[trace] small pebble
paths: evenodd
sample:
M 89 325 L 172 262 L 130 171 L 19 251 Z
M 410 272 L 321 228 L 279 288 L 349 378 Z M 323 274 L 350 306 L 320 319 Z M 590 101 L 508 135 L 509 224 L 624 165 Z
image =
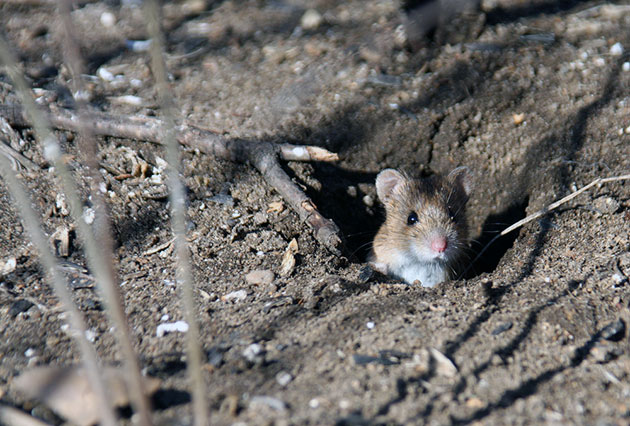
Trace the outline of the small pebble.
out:
M 624 62 L 622 66 L 622 70 L 625 72 L 626 72 L 630 71 L 630 62 Z
M 279 371 L 281 372 L 277 373 L 275 377 L 278 384 L 283 387 L 287 386 L 292 380 L 293 378 L 290 374 L 284 371 Z
M 152 40 L 126 40 L 126 48 L 134 52 L 145 52 L 149 50 L 151 45 Z
M 16 269 L 17 263 L 17 261 L 15 257 L 10 257 L 5 260 L 3 265 L 0 269 L 0 273 L 4 274 L 8 274 L 12 272 Z
M 209 198 L 208 200 L 215 203 L 225 205 L 229 207 L 233 207 L 234 203 L 234 201 L 233 197 L 227 194 L 218 194 Z
M 214 367 L 220 367 L 223 362 L 225 349 L 216 346 L 211 348 L 207 352 L 207 362 Z
M 277 398 L 269 396 L 253 396 L 250 401 L 250 405 L 264 405 L 276 411 L 284 411 L 287 409 L 287 405 L 281 400 Z
M 91 225 L 94 221 L 95 217 L 95 213 L 94 209 L 87 207 L 84 210 L 83 215 L 83 219 L 86 224 Z
M 250 272 L 245 276 L 245 280 L 250 284 L 259 285 L 267 285 L 272 283 L 276 275 L 270 270 L 255 270 Z
M 248 346 L 242 353 L 243 357 L 248 361 L 254 363 L 261 363 L 264 359 L 265 352 L 262 346 L 257 343 L 253 343 Z
M 371 321 L 370 321 L 366 323 L 366 327 L 371 330 L 375 328 L 375 323 Z
M 371 207 L 374 205 L 374 201 L 373 197 L 369 195 L 365 195 L 362 200 L 365 205 L 369 207 Z
M 114 14 L 110 12 L 105 12 L 101 14 L 100 19 L 102 25 L 107 28 L 110 28 L 114 26 L 116 22 L 116 18 Z
M 103 79 L 102 80 L 110 82 L 114 80 L 115 78 L 114 74 L 110 72 L 107 68 L 103 67 L 99 67 L 96 73 L 99 78 Z
M 511 329 L 514 323 L 510 322 L 505 322 L 496 327 L 491 333 L 493 335 L 498 335 L 502 333 Z
M 144 102 L 143 98 L 133 95 L 121 95 L 123 96 L 119 96 L 109 97 L 109 100 L 120 104 L 135 106 L 141 106 L 145 103 Z
M 457 374 L 458 370 L 454 363 L 447 357 L 435 348 L 429 348 L 429 352 L 436 365 L 436 372 L 440 375 L 447 377 L 453 377 Z
M 173 323 L 163 323 L 158 325 L 156 331 L 156 337 L 163 337 L 166 333 L 171 332 L 187 332 L 189 328 L 188 324 L 184 321 L 177 321 Z
M 316 398 L 314 398 L 309 401 L 309 407 L 313 409 L 315 409 L 319 407 L 320 405 L 320 401 Z
M 596 210 L 603 214 L 612 214 L 616 212 L 620 207 L 620 203 L 612 197 L 603 196 L 596 199 L 593 203 Z
M 90 329 L 85 331 L 85 336 L 88 341 L 92 343 L 95 342 L 97 334 L 96 331 Z
M 610 49 L 610 54 L 614 56 L 619 56 L 623 54 L 624 49 L 621 43 L 617 42 L 618 43 L 613 44 Z
M 231 292 L 225 295 L 221 296 L 221 300 L 225 302 L 233 301 L 234 302 L 239 302 L 244 300 L 247 296 L 247 292 L 244 290 L 239 290 L 237 291 Z
M 27 300 L 23 299 L 19 299 L 12 303 L 8 311 L 8 313 L 11 318 L 15 318 L 20 313 L 28 311 L 34 304 Z
M 359 282 L 364 284 L 368 282 L 373 278 L 374 274 L 374 270 L 368 265 L 367 265 L 363 267 L 362 267 L 359 273 L 358 280 Z
M 308 30 L 313 30 L 320 26 L 323 20 L 322 16 L 317 10 L 313 9 L 308 9 L 301 18 L 300 24 L 303 29 Z
M 35 355 L 36 352 L 35 351 L 33 348 L 29 348 L 24 352 L 24 356 L 28 357 L 29 358 Z

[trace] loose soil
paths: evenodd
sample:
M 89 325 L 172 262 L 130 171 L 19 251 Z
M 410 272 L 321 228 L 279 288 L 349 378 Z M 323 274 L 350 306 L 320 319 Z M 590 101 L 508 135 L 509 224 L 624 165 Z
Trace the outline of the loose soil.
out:
M 190 150 L 183 152 L 183 176 L 188 189 L 189 232 L 203 349 L 208 356 L 203 372 L 213 424 L 628 424 L 630 413 L 630 239 L 630 181 L 598 186 L 497 242 L 464 278 L 426 289 L 364 272 L 369 245 L 382 219 L 373 184 L 379 169 L 397 167 L 423 177 L 464 165 L 471 169 L 476 183 L 467 211 L 471 232 L 470 259 L 500 230 L 595 179 L 630 172 L 630 71 L 628 65 L 630 10 L 625 6 L 597 2 L 494 0 L 482 1 L 481 12 L 464 15 L 439 29 L 415 52 L 405 47 L 398 1 L 170 1 L 164 8 L 167 62 L 182 119 L 233 137 L 317 145 L 339 153 L 342 161 L 332 164 L 289 163 L 284 166 L 326 216 L 335 220 L 347 240 L 344 257 L 334 256 L 321 246 L 293 211 L 268 208 L 281 199 L 251 166 L 217 160 Z M 183 333 L 156 334 L 157 325 L 182 319 L 171 249 L 149 251 L 170 240 L 169 206 L 161 176 L 162 148 L 140 141 L 101 138 L 100 159 L 110 201 L 120 279 L 127 315 L 143 370 L 163 381 L 153 401 L 156 425 L 192 424 Z M 39 403 L 27 400 L 10 386 L 15 377 L 33 365 L 66 365 L 80 361 L 56 298 L 40 272 L 37 257 L 4 185 L 0 185 L 0 400 L 57 424 L 62 421 Z M 125 115 L 160 115 L 148 54 L 127 49 L 125 41 L 147 39 L 142 10 L 132 2 L 81 2 L 72 13 L 83 52 L 92 105 L 101 111 Z M 71 106 L 69 71 L 62 60 L 61 33 L 49 1 L 1 2 L 0 22 L 42 104 Z M 41 167 L 20 172 L 49 235 L 71 225 L 57 181 L 30 129 L 20 129 L 25 144 L 15 148 Z M 86 317 L 102 361 L 116 365 L 121 362 L 98 290 L 78 285 L 73 294 Z M 83 188 L 85 171 L 72 133 L 58 131 Z M 284 251 L 294 237 L 298 244 L 297 265 L 289 276 L 278 275 Z M 251 270 L 274 270 L 274 282 L 255 286 L 244 278 Z M 438 350 L 454 363 L 456 370 L 441 368 L 426 356 L 430 347 Z M 1 103 L 17 101 L 9 79 L 2 70 L 0 77 Z M 303 29 L 300 22 L 307 8 L 316 8 L 322 20 L 313 28 Z M 78 239 L 72 238 L 67 262 L 86 265 Z M 113 171 L 134 175 L 134 164 L 148 163 L 151 172 L 117 180 Z M 248 360 L 243 351 L 258 343 L 264 352 Z M 223 296 L 244 289 L 246 298 L 228 300 Z M 142 105 L 128 105 L 126 94 L 140 97 Z M 113 14 L 116 22 L 107 27 L 104 12 Z M 114 79 L 103 79 L 102 69 L 110 70 Z M 73 270 L 89 282 L 90 275 Z

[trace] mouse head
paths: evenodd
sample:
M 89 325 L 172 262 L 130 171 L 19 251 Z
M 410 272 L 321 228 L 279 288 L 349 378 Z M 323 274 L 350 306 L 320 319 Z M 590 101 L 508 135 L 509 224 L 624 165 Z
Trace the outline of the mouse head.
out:
M 466 237 L 467 231 L 465 220 L 465 206 L 472 187 L 472 181 L 469 170 L 463 166 L 454 170 L 447 177 L 435 176 L 420 180 L 412 179 L 395 169 L 386 169 L 379 173 L 376 180 L 377 195 L 386 208 L 386 220 L 384 226 L 391 237 L 403 250 L 408 250 L 420 260 L 442 259 L 447 260 L 455 255 Z

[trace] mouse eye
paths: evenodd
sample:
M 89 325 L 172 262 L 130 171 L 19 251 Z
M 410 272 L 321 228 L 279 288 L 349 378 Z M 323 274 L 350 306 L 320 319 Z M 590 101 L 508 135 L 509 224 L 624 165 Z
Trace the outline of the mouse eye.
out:
M 411 212 L 408 217 L 407 220 L 407 225 L 413 225 L 418 221 L 418 217 L 416 213 L 417 212 Z

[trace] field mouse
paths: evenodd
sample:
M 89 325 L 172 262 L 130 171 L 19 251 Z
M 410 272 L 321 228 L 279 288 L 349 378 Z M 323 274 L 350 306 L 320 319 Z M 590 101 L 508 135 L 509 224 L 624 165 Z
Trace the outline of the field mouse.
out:
M 424 179 L 413 179 L 395 169 L 386 169 L 377 174 L 376 187 L 378 197 L 385 207 L 386 219 L 375 237 L 370 262 L 372 267 L 380 272 L 399 278 L 410 284 L 419 281 L 424 287 L 431 287 L 452 277 L 466 243 L 467 231 L 465 216 L 465 208 L 472 186 L 472 179 L 469 171 L 465 166 L 454 169 L 447 177 L 437 175 Z

